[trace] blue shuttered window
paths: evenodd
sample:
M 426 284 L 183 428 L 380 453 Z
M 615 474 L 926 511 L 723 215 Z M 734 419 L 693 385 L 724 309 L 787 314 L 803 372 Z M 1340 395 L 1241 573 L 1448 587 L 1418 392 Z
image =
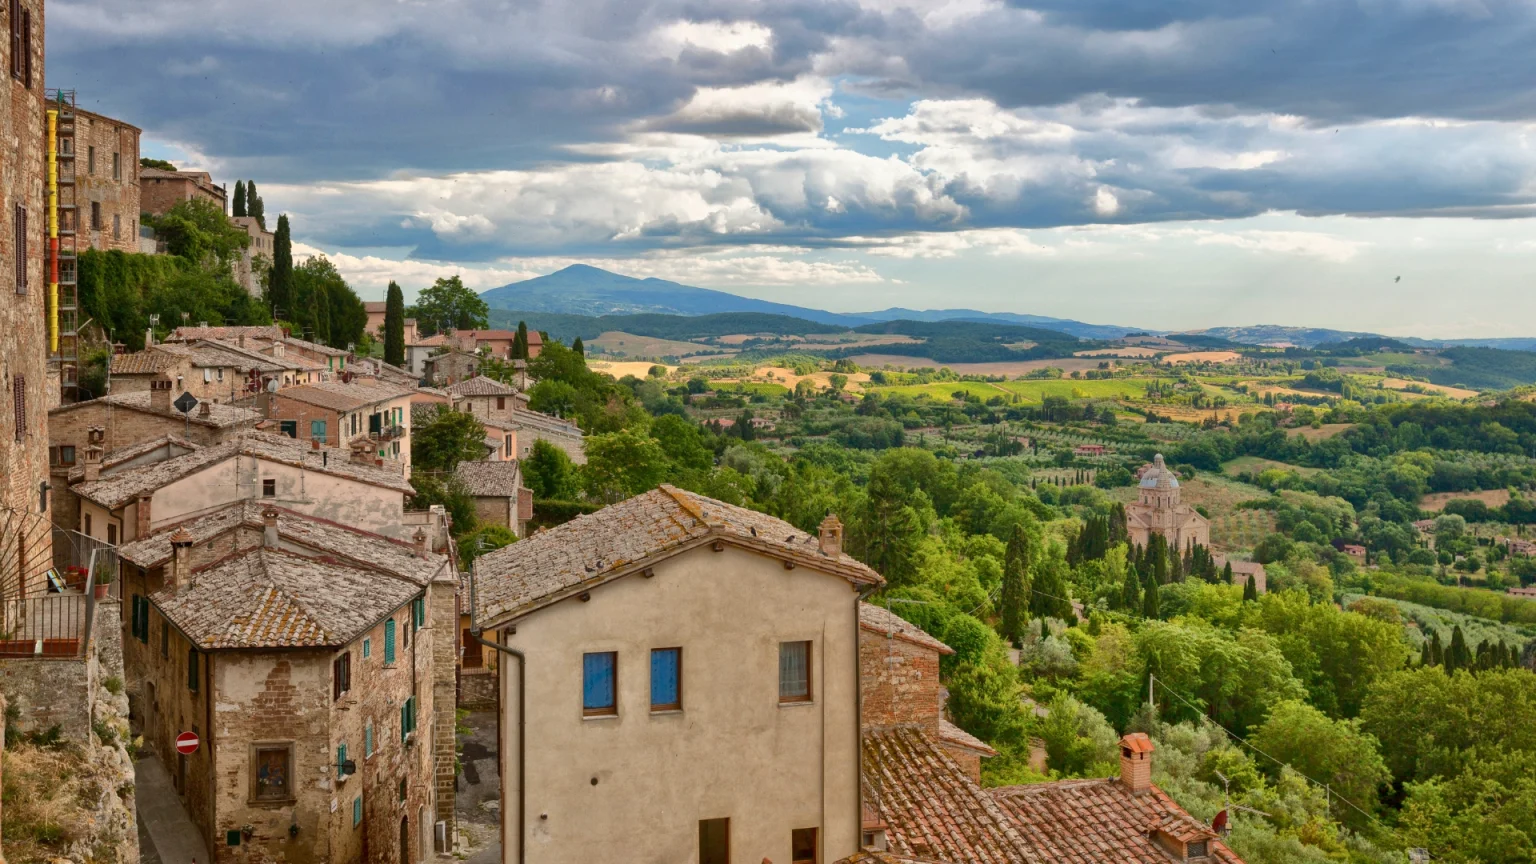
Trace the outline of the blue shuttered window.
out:
M 360 795 L 354 798 L 352 811 L 354 828 L 358 826 L 362 823 L 363 807 L 362 797 Z
M 583 662 L 583 711 L 586 716 L 616 715 L 616 653 L 612 652 L 584 653 Z
M 385 631 L 384 660 L 385 664 L 393 664 L 396 660 L 396 625 L 394 619 L 391 618 L 385 622 Z
M 347 758 L 347 745 L 344 743 L 340 743 L 337 748 L 337 777 L 340 778 L 346 776 L 345 765 Z
M 374 728 L 371 720 L 365 726 L 364 733 L 365 757 L 371 757 L 374 751 L 373 740 Z
M 668 648 L 651 650 L 651 711 L 682 709 L 681 690 L 681 648 Z

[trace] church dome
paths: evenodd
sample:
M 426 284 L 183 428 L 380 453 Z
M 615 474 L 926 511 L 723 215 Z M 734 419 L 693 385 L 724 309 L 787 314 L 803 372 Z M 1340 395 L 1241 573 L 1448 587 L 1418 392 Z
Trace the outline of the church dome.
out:
M 1175 489 L 1179 487 L 1177 478 L 1173 472 L 1166 468 L 1162 454 L 1156 454 L 1151 467 L 1144 472 L 1139 484 L 1141 489 Z

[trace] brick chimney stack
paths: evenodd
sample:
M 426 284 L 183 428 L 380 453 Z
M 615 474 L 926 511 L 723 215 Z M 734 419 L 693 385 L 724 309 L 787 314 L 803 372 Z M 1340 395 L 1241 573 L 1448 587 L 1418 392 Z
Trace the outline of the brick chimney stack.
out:
M 1151 790 L 1151 757 L 1154 747 L 1146 733 L 1132 733 L 1124 736 L 1119 742 L 1121 754 L 1121 780 L 1133 794 L 1145 794 Z
M 202 418 L 209 418 L 211 415 L 211 402 L 206 399 L 199 401 L 198 415 Z
M 151 393 L 150 402 L 151 410 L 158 413 L 170 413 L 172 409 L 172 382 L 168 379 L 157 379 L 150 382 Z
M 351 461 L 360 464 L 373 465 L 376 458 L 372 451 L 372 442 L 366 438 L 358 438 L 351 442 L 350 446 L 351 452 Z
M 275 548 L 279 542 L 278 523 L 279 511 L 271 506 L 262 510 L 263 530 L 263 546 L 270 548 Z
M 420 558 L 425 558 L 427 554 L 427 533 L 424 528 L 418 527 L 413 536 L 413 542 L 415 549 L 415 554 Z
M 99 474 L 103 452 L 101 447 L 93 442 L 87 444 L 84 450 L 83 482 L 90 483 L 99 479 Z
M 184 527 L 180 527 L 169 538 L 173 551 L 173 555 L 166 581 L 167 586 L 173 590 L 179 590 L 190 585 L 191 567 L 190 554 L 194 539 Z
M 836 515 L 829 513 L 819 526 L 819 548 L 822 554 L 831 557 L 837 557 L 842 553 L 843 537 L 843 525 Z
M 151 532 L 152 516 L 152 494 L 142 494 L 136 498 L 136 532 L 133 539 L 140 539 L 148 536 Z

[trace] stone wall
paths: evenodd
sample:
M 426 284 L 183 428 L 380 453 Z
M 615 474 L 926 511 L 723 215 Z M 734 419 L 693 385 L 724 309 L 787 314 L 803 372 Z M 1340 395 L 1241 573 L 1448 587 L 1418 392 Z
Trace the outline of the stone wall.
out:
M 919 725 L 937 734 L 942 709 L 939 674 L 939 652 L 900 638 L 891 638 L 861 627 L 859 648 L 861 679 L 861 725 L 876 728 L 900 725 Z
M 75 170 L 82 245 L 103 250 L 117 249 L 126 252 L 137 252 L 140 209 L 139 178 L 139 130 L 131 125 L 91 112 L 77 109 Z
M 460 674 L 459 698 L 459 707 L 468 710 L 494 710 L 497 705 L 497 674 L 494 668 L 483 668 L 471 670 L 462 670 Z M 482 647 L 486 653 L 494 650 Z
M 236 436 L 243 429 L 232 426 L 221 428 L 197 422 L 196 411 L 190 420 L 178 414 L 162 414 L 116 406 L 99 400 L 67 406 L 50 413 L 48 420 L 48 435 L 51 446 L 75 445 L 77 464 L 83 464 L 88 428 L 103 427 L 106 432 L 102 446 L 106 453 L 167 435 L 182 437 L 202 445 L 215 444 Z
M 447 822 L 446 836 L 450 843 L 455 834 L 455 809 L 457 776 L 456 757 L 457 690 L 456 683 L 457 658 L 458 582 L 456 577 L 451 576 L 432 584 L 430 589 L 429 610 L 429 628 L 421 635 L 431 640 L 433 705 L 434 712 L 431 716 L 433 752 L 433 779 L 436 804 L 435 821 Z

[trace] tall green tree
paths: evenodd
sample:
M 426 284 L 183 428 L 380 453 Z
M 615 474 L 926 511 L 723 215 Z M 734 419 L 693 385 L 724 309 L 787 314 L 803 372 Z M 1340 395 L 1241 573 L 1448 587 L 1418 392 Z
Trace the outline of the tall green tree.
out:
M 262 230 L 266 230 L 266 226 L 264 214 L 264 201 L 257 192 L 254 181 L 248 181 L 246 188 L 246 203 L 247 215 L 256 219 Z
M 1154 572 L 1149 572 L 1146 577 L 1143 596 L 1142 611 L 1143 616 L 1149 619 L 1156 619 L 1160 618 L 1159 582 Z
M 1128 563 L 1120 597 L 1120 604 L 1122 608 L 1131 614 L 1141 614 L 1143 610 L 1140 580 L 1135 566 Z
M 580 485 L 576 467 L 566 452 L 548 441 L 541 439 L 534 442 L 527 457 L 523 459 L 521 465 L 525 482 L 536 500 L 575 500 L 579 495 Z
M 519 321 L 512 348 L 513 355 L 513 359 L 528 359 L 529 350 L 528 329 L 525 321 Z M 575 350 L 575 344 L 571 347 Z
M 613 503 L 648 491 L 658 486 L 665 478 L 667 459 L 659 444 L 650 437 L 632 430 L 623 430 L 613 433 L 589 436 L 586 440 L 587 463 L 583 468 L 586 490 L 590 498 L 603 503 Z
M 1334 720 L 1302 701 L 1286 701 L 1274 706 L 1252 740 L 1256 748 L 1314 780 L 1327 784 L 1331 791 L 1364 810 L 1363 814 L 1349 807 L 1340 808 L 1339 812 L 1345 822 L 1358 829 L 1365 827 L 1378 808 L 1378 789 L 1391 779 L 1375 737 L 1361 730 L 1360 721 Z M 1277 780 L 1279 772 L 1277 765 L 1274 772 Z
M 301 312 L 289 319 L 302 330 L 306 337 L 339 349 L 360 342 L 367 324 L 366 307 L 329 260 L 325 256 L 315 255 L 295 269 L 292 280 L 294 305 Z
M 158 237 L 165 240 L 170 253 L 199 266 L 229 268 L 251 242 L 250 236 L 227 219 L 221 207 L 205 199 L 192 199 L 178 203 L 165 213 L 150 219 Z
M 247 208 L 246 187 L 243 180 L 237 180 L 233 194 L 232 213 L 233 217 L 243 217 L 247 216 Z
M 1033 617 L 1052 617 L 1071 622 L 1076 619 L 1071 602 L 1065 574 L 1068 569 L 1061 546 L 1053 544 L 1039 560 L 1030 580 L 1030 600 L 1029 611 Z
M 580 336 L 576 336 L 571 347 L 575 352 L 584 356 L 585 355 L 584 344 Z
M 1258 597 L 1256 582 L 1256 576 L 1251 573 L 1248 577 L 1244 587 L 1243 598 L 1244 602 L 1253 602 L 1257 601 Z M 1227 570 L 1230 572 L 1230 563 Z
M 421 291 L 413 308 L 422 336 L 430 336 L 440 332 L 487 328 L 489 308 L 481 297 L 463 284 L 459 275 L 437 279 L 433 285 Z
M 413 468 L 419 471 L 453 472 L 461 461 L 477 461 L 484 458 L 486 451 L 484 426 L 469 412 L 452 411 L 440 406 L 428 421 L 413 428 L 411 436 L 411 459 Z
M 1029 537 L 1022 525 L 1016 524 L 1006 547 L 999 601 L 1002 621 L 1002 633 L 1005 639 L 1015 644 L 1021 643 L 1027 629 L 1029 605 L 1031 591 L 1029 570 L 1032 563 L 1032 558 Z
M 296 311 L 293 306 L 293 267 L 290 226 L 287 214 L 281 214 L 278 219 L 273 244 L 273 262 L 269 280 L 267 301 L 275 319 L 291 320 Z
M 384 325 L 384 361 L 394 366 L 405 366 L 404 324 L 405 312 L 402 289 L 392 280 L 388 284 Z
M 1472 659 L 1463 633 L 1459 624 L 1455 624 L 1453 628 L 1450 646 L 1445 658 L 1445 666 L 1447 671 L 1453 671 L 1470 668 Z

